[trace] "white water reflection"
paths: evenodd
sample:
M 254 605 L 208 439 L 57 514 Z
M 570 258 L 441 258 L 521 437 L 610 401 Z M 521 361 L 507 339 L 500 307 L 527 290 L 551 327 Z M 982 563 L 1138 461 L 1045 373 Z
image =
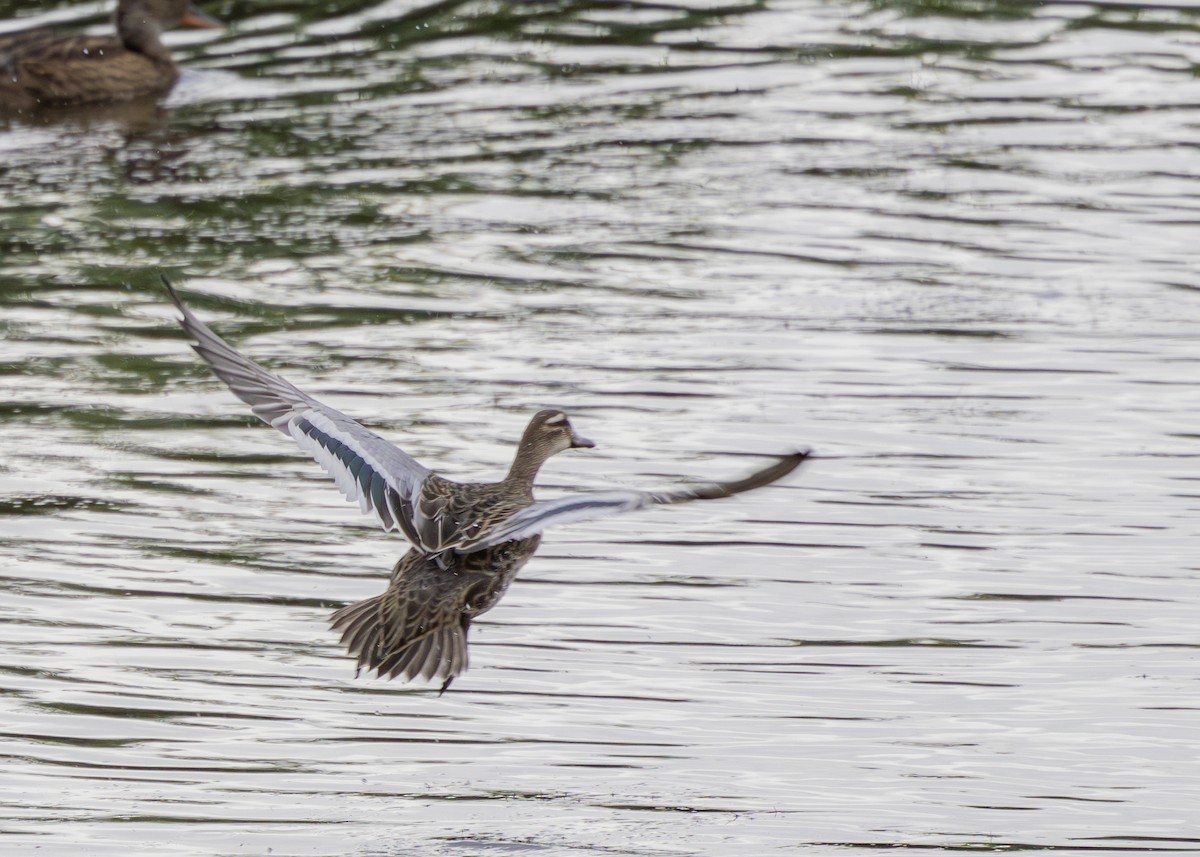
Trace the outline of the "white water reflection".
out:
M 148 118 L 106 114 L 0 131 L 0 532 L 3 536 L 3 827 L 12 845 L 45 853 L 299 854 L 883 854 L 897 849 L 1197 851 L 1197 454 L 1195 352 L 1196 24 L 1186 8 L 1073 4 L 1004 8 L 1005 17 L 903 4 L 711 4 L 344 4 L 335 11 L 264 4 L 206 40 L 172 43 L 197 80 L 241 81 Z M 472 669 L 446 695 L 360 678 L 324 623 L 331 608 L 377 592 L 404 544 L 374 531 L 285 439 L 255 423 L 186 350 L 156 283 L 155 267 L 179 270 L 197 309 L 242 348 L 455 477 L 486 478 L 503 470 L 526 418 L 541 405 L 563 406 L 599 449 L 557 459 L 543 476 L 547 492 L 723 476 L 745 468 L 725 456 L 812 445 L 822 457 L 788 484 L 708 507 L 681 507 L 554 532 L 497 608 L 474 628 Z

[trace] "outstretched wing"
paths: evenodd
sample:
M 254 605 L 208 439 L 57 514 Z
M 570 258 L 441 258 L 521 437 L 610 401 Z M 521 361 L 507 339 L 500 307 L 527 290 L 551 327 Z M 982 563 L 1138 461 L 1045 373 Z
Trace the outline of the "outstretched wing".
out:
M 195 342 L 191 345 L 235 395 L 251 406 L 252 413 L 293 439 L 322 466 L 350 501 L 357 501 L 364 513 L 373 513 L 387 531 L 399 530 L 416 545 L 420 543 L 413 524 L 413 511 L 422 486 L 431 471 L 393 445 L 340 412 L 321 403 L 237 352 L 191 312 L 164 276 L 163 283 L 183 317 L 180 324 Z
M 468 552 L 515 539 L 520 539 L 542 533 L 546 528 L 554 525 L 587 521 L 654 505 L 683 503 L 698 500 L 719 499 L 769 484 L 789 474 L 809 457 L 810 451 L 804 450 L 779 458 L 772 464 L 735 481 L 703 484 L 665 492 L 614 491 L 570 496 L 536 502 L 519 510 L 475 540 L 464 543 L 456 548 L 460 552 Z

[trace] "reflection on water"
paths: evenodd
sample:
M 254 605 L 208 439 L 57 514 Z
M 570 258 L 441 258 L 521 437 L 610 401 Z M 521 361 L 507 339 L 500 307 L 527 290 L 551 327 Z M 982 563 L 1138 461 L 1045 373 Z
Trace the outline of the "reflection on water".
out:
M 707 854 L 882 853 L 896 848 L 1195 851 L 1197 525 L 1194 201 L 1199 195 L 1195 16 L 1173 4 L 621 3 L 343 3 L 295 7 L 267 2 L 214 8 L 231 30 L 167 38 L 189 75 L 151 122 L 106 115 L 0 128 L 0 502 L 4 830 L 15 847 L 53 853 L 298 854 Z M 803 477 L 720 504 L 697 504 L 553 531 L 497 607 L 472 627 L 472 671 L 446 695 L 358 678 L 324 622 L 330 610 L 377 593 L 401 543 L 381 537 L 184 354 L 154 270 L 182 271 L 198 311 L 241 348 L 457 479 L 494 479 L 531 409 L 560 406 L 603 447 L 547 465 L 547 493 L 725 475 L 721 456 L 812 444 L 822 456 Z M 101 27 L 99 5 L 51 9 L 23 0 L 0 4 L 0 18 Z

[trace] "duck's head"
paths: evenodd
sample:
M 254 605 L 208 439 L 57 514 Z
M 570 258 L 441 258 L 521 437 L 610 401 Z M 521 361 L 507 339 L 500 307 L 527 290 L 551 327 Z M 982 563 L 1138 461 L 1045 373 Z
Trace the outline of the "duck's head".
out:
M 566 414 L 558 409 L 546 409 L 535 414 L 524 432 L 508 478 L 531 484 L 541 466 L 548 458 L 560 452 L 574 448 L 593 448 L 595 444 L 575 432 Z
M 596 445 L 591 441 L 577 434 L 565 413 L 555 409 L 546 409 L 535 414 L 528 426 L 522 441 L 522 446 L 528 439 L 537 449 L 546 450 L 546 457 L 571 448 L 592 448 Z
M 206 28 L 223 28 L 222 22 L 196 9 L 189 0 L 120 0 L 115 16 L 118 33 L 126 47 L 153 55 L 162 47 L 158 37 L 162 32 L 179 27 Z

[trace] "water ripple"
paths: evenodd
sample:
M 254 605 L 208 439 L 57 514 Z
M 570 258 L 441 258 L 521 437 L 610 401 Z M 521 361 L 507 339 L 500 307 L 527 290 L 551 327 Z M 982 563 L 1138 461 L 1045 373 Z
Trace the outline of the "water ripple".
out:
M 1190 3 L 540 2 L 353 0 L 307 6 L 266 2 L 217 9 L 229 30 L 167 36 L 187 72 L 165 106 L 121 106 L 0 127 L 0 494 L 3 829 L 13 846 L 54 854 L 705 854 L 887 854 L 899 849 L 1194 854 L 1197 562 L 1195 272 L 1199 26 Z M 178 277 L 197 310 L 236 345 L 453 477 L 499 475 L 530 411 L 563 406 L 599 449 L 556 459 L 545 474 L 545 493 L 723 477 L 748 456 L 810 446 L 819 454 L 796 480 L 722 504 L 668 509 L 558 531 L 473 635 L 473 668 L 447 693 L 358 677 L 325 622 L 331 609 L 377 592 L 404 544 L 375 532 L 280 436 L 257 425 L 186 351 L 157 283 L 159 268 Z M 28 0 L 3 4 L 10 25 L 105 26 L 100 3 L 49 10 Z

